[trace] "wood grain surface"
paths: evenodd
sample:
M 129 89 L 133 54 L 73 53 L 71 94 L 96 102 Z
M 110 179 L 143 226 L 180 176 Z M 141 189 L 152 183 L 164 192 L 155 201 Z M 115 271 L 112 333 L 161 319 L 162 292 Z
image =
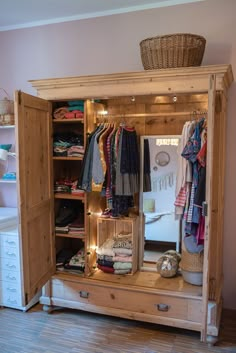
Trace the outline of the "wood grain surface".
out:
M 3 353 L 232 353 L 236 352 L 236 312 L 225 310 L 223 313 L 219 341 L 215 346 L 211 347 L 199 341 L 199 333 L 186 330 L 166 327 L 158 325 L 139 322 L 83 312 L 76 310 L 58 309 L 49 314 L 41 310 L 42 306 L 39 304 L 26 313 L 11 309 L 0 309 L 0 352 Z

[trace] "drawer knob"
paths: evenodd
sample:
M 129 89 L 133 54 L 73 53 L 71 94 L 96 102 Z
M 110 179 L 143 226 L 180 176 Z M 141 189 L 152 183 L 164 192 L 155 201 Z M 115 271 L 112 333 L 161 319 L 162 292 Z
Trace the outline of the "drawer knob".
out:
M 166 304 L 161 304 L 163 303 L 155 305 L 157 306 L 157 310 L 159 311 L 166 312 L 170 309 L 170 306 Z
M 8 251 L 5 253 L 9 256 L 17 257 L 16 256 L 16 254 Z
M 80 291 L 79 294 L 81 298 L 86 298 L 86 300 L 89 296 L 89 292 L 84 291 Z
M 7 290 L 13 292 L 17 292 L 17 290 L 15 288 L 7 287 Z
M 6 266 L 10 268 L 15 268 L 17 267 L 13 264 L 6 263 L 8 264 Z
M 8 279 L 12 280 L 16 280 L 16 277 L 14 276 L 12 276 L 8 274 L 7 277 Z
M 17 244 L 13 241 L 6 240 L 7 243 L 11 245 L 15 245 Z

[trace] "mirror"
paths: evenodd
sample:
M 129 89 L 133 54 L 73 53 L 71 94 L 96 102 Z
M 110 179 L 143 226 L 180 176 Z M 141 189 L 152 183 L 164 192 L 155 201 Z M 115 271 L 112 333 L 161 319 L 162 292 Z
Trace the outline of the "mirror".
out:
M 140 266 L 144 270 L 156 268 L 156 263 L 159 257 L 167 250 L 173 250 L 180 251 L 180 236 L 181 232 L 180 221 L 175 219 L 175 208 L 174 204 L 175 200 L 176 175 L 177 171 L 177 149 L 180 137 L 179 135 L 173 135 L 169 136 L 141 136 L 141 173 L 140 178 L 141 182 L 140 199 L 140 206 L 142 223 L 141 230 L 142 228 L 140 259 L 141 257 Z

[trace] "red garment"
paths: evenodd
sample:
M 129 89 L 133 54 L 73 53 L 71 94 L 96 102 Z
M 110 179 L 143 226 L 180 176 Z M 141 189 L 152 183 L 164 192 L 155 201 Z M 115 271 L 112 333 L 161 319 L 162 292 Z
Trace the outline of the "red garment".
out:
M 202 167 L 205 167 L 206 166 L 206 162 L 207 148 L 207 142 L 205 142 L 200 150 L 197 155 L 197 159 L 199 163 Z
M 97 267 L 104 272 L 109 273 L 114 273 L 114 268 L 109 267 L 105 266 L 102 266 L 98 264 Z
M 200 214 L 199 224 L 197 230 L 196 239 L 197 237 L 197 244 L 200 245 L 200 244 L 204 244 L 205 225 L 205 217 Z

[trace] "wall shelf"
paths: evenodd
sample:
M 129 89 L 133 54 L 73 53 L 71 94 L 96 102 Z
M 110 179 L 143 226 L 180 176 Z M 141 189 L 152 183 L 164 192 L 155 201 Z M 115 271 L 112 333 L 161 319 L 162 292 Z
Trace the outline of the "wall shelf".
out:
M 14 129 L 15 127 L 15 125 L 0 125 L 0 129 Z
M 0 179 L 0 183 L 7 183 L 12 184 L 16 184 L 17 181 L 16 180 L 12 180 L 8 179 L 10 180 L 4 179 Z

